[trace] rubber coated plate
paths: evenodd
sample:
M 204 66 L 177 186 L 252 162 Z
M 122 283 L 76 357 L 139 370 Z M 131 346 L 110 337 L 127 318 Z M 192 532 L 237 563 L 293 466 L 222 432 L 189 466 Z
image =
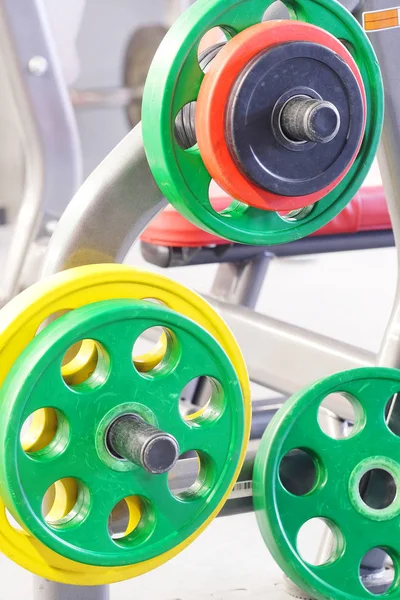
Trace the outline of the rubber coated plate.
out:
M 359 600 L 373 597 L 360 580 L 360 565 L 365 555 L 372 549 L 383 548 L 394 561 L 395 579 L 392 587 L 384 593 L 384 598 L 398 598 L 400 502 L 398 491 L 400 484 L 400 441 L 398 423 L 388 420 L 392 414 L 391 401 L 396 398 L 400 390 L 400 374 L 398 370 L 379 368 L 364 368 L 344 372 L 325 378 L 294 395 L 276 415 L 263 436 L 256 458 L 253 477 L 253 493 L 258 524 L 269 550 L 288 577 L 316 599 Z M 351 402 L 355 414 L 354 425 L 348 437 L 336 440 L 321 429 L 318 419 L 318 409 L 328 395 L 335 394 L 332 401 L 344 402 L 339 393 Z M 303 525 L 315 518 L 323 519 L 330 527 L 332 538 L 322 564 L 313 567 L 301 553 L 299 532 Z M 303 468 L 307 461 L 313 469 Z M 312 533 L 307 542 L 312 541 Z
M 98 301 L 114 299 L 157 299 L 167 306 L 203 326 L 223 347 L 234 366 L 240 382 L 244 398 L 245 414 L 245 440 L 249 437 L 251 412 L 250 393 L 247 372 L 241 352 L 228 327 L 203 299 L 186 288 L 164 277 L 120 265 L 95 265 L 68 270 L 35 285 L 22 293 L 0 311 L 0 384 L 3 382 L 13 364 L 32 339 L 43 322 L 51 316 Z M 206 523 L 191 536 L 174 549 L 155 558 L 132 566 L 107 568 L 84 565 L 67 559 L 52 551 L 36 539 L 14 528 L 7 520 L 4 503 L 0 501 L 0 550 L 21 566 L 44 578 L 72 585 L 98 585 L 115 582 L 135 577 L 159 566 L 177 554 L 192 542 L 208 524 Z M 225 503 L 226 497 L 208 521 L 209 523 Z M 241 459 L 243 463 L 246 450 L 246 442 L 242 448 Z M 239 464 L 231 488 L 240 470 Z
M 226 122 L 233 149 L 239 165 L 260 187 L 287 196 L 312 194 L 325 188 L 337 180 L 353 161 L 360 145 L 365 124 L 363 97 L 357 81 L 350 68 L 339 55 L 319 44 L 304 42 L 292 42 L 273 47 L 247 67 L 231 93 L 231 106 L 227 112 Z M 340 125 L 336 136 L 328 143 L 305 142 L 301 143 L 292 142 L 281 132 L 281 112 L 289 99 L 295 96 L 302 96 L 330 102 L 337 110 L 340 118 Z
M 344 40 L 349 48 L 356 48 L 355 59 L 366 89 L 367 109 L 367 121 L 363 144 L 355 161 L 346 176 L 310 213 L 284 218 L 271 211 L 264 211 L 236 203 L 221 214 L 214 211 L 209 202 L 208 193 L 211 178 L 196 147 L 186 151 L 179 147 L 174 134 L 175 119 L 182 107 L 196 99 L 204 76 L 198 65 L 197 49 L 202 37 L 211 28 L 221 26 L 228 34 L 234 35 L 262 21 L 265 10 L 272 4 L 274 0 L 197 0 L 171 28 L 161 44 L 150 69 L 144 92 L 142 116 L 143 135 L 146 154 L 154 177 L 166 197 L 184 216 L 198 226 L 221 237 L 243 243 L 265 245 L 288 242 L 305 236 L 317 230 L 337 215 L 358 190 L 373 161 L 381 134 L 383 109 L 383 91 L 379 68 L 375 55 L 362 29 L 349 12 L 338 3 L 330 0 L 292 0 L 286 2 L 291 14 L 330 32 L 338 39 Z M 217 56 L 207 75 L 211 73 L 214 65 L 229 45 L 229 42 Z
M 231 107 L 235 99 L 235 92 L 242 79 L 260 57 L 276 51 L 276 46 L 310 43 L 331 51 L 343 61 L 343 67 L 348 66 L 356 81 L 362 95 L 363 105 L 361 115 L 364 119 L 363 128 L 366 119 L 365 109 L 366 103 L 364 86 L 359 69 L 350 54 L 341 42 L 323 29 L 305 23 L 286 20 L 267 22 L 250 27 L 234 37 L 226 46 L 214 62 L 212 68 L 202 82 L 197 102 L 197 135 L 200 152 L 208 171 L 214 179 L 227 193 L 251 206 L 276 211 L 293 210 L 309 206 L 323 198 L 342 180 L 355 158 L 358 148 L 354 149 L 354 155 L 341 174 L 328 185 L 313 193 L 304 196 L 297 192 L 291 196 L 283 196 L 261 188 L 250 180 L 238 167 L 231 149 Z M 276 127 L 275 116 L 280 116 L 280 105 L 286 94 L 290 98 L 294 92 L 301 95 L 305 93 L 304 84 L 309 83 L 310 75 L 307 69 L 301 76 L 284 79 L 285 87 L 272 104 L 275 109 L 269 117 Z M 285 163 L 298 160 L 297 154 L 291 146 L 291 152 L 285 156 Z M 265 133 L 265 147 L 272 145 L 267 134 L 267 122 L 259 128 Z M 306 94 L 311 97 L 320 97 L 314 90 L 307 88 Z M 267 103 L 262 102 L 263 110 Z M 293 89 L 295 81 L 298 85 Z
M 0 394 L 3 418 L 0 424 L 0 443 L 5 450 L 0 460 L 0 489 L 10 511 L 36 537 L 49 547 L 72 560 L 104 566 L 119 566 L 145 561 L 171 550 L 195 532 L 217 508 L 235 474 L 243 443 L 244 417 L 242 394 L 234 369 L 224 351 L 211 335 L 192 321 L 167 308 L 143 301 L 113 300 L 93 304 L 73 311 L 47 326 L 28 346 L 15 363 L 2 387 Z M 177 440 L 181 454 L 196 452 L 200 462 L 198 479 L 187 492 L 177 496 L 170 492 L 168 473 L 153 475 L 140 466 L 111 457 L 106 446 L 106 433 L 110 424 L 123 414 L 140 414 L 145 421 L 170 434 Z M 66 385 L 61 372 L 62 359 L 71 347 L 82 339 L 93 339 L 102 350 L 95 370 L 83 383 L 73 386 Z M 23 424 L 34 412 L 49 406 L 59 414 L 59 426 L 50 444 L 38 452 L 25 453 L 19 441 Z M 139 373 L 132 360 L 132 348 L 142 332 L 153 327 L 161 327 L 168 332 L 168 348 L 162 362 L 148 374 Z M 82 486 L 74 509 L 64 519 L 49 522 L 42 515 L 43 501 L 50 486 L 66 477 L 74 477 Z M 198 417 L 187 419 L 180 417 L 179 400 L 182 391 L 189 382 L 203 376 L 213 380 L 215 388 L 209 403 Z M 143 507 L 140 522 L 128 536 L 113 540 L 108 531 L 108 521 L 114 507 L 127 497 L 140 497 Z

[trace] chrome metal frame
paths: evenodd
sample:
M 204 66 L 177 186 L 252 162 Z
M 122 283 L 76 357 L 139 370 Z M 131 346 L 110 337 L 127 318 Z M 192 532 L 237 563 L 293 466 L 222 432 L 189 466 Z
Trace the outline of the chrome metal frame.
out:
M 81 166 L 80 143 L 73 110 L 55 51 L 54 44 L 41 0 L 31 0 L 22 4 L 13 0 L 0 0 L 0 58 L 4 61 L 18 119 L 19 132 L 25 156 L 25 183 L 24 192 L 0 288 L 0 304 L 8 301 L 17 292 L 23 267 L 31 244 L 38 237 L 51 234 L 47 231 L 47 224 L 60 218 L 81 181 Z

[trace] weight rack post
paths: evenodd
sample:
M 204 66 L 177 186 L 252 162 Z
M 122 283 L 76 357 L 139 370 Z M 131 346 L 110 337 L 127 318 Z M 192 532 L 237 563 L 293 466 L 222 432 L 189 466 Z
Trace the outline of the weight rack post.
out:
M 396 57 L 400 51 L 400 40 L 397 29 L 386 28 L 374 31 L 366 31 L 375 51 L 381 68 L 385 92 L 385 118 L 381 143 L 377 156 L 392 224 L 398 257 L 398 270 L 400 266 L 400 174 L 398 168 L 400 157 L 400 86 Z M 377 365 L 395 368 L 400 368 L 400 272 L 398 272 L 398 278 L 396 295 L 390 319 L 382 341 L 381 347 L 377 360 Z M 381 572 L 384 567 L 384 554 L 379 550 L 374 550 L 368 555 L 363 567 L 370 572 Z M 362 26 L 365 13 L 372 11 L 378 11 L 383 10 L 382 0 L 366 0 L 359 7 L 356 15 Z
M 110 600 L 110 591 L 108 585 L 100 586 L 91 586 L 93 587 L 83 586 L 67 585 L 54 582 L 41 578 L 35 576 L 33 583 L 33 600 Z

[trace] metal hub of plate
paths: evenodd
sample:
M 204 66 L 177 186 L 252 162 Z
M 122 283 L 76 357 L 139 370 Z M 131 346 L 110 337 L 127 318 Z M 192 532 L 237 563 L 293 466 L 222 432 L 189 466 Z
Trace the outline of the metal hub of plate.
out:
M 340 373 L 326 378 L 295 394 L 276 415 L 264 435 L 255 461 L 253 488 L 257 520 L 267 546 L 287 577 L 312 597 L 322 600 L 358 600 L 371 598 L 372 592 L 386 598 L 397 598 L 400 545 L 397 533 L 400 523 L 400 496 L 398 492 L 400 484 L 400 438 L 393 419 L 392 407 L 400 389 L 400 375 L 398 370 L 381 368 L 363 368 Z M 318 411 L 325 398 L 333 394 L 341 394 L 351 403 L 354 411 L 354 424 L 347 438 L 336 439 L 325 433 L 319 424 Z M 394 569 L 377 575 L 360 568 L 365 556 L 375 549 L 384 550 L 393 562 Z M 316 561 L 304 553 L 302 533 L 304 526 L 312 524 L 318 519 L 307 539 L 309 545 L 318 535 L 318 528 L 323 524 L 330 531 Z M 300 461 L 293 461 L 294 452 L 303 460 L 302 468 L 297 468 Z M 305 475 L 305 468 L 313 475 L 311 481 Z
M 169 551 L 192 535 L 210 516 L 219 505 L 235 475 L 244 439 L 244 413 L 241 389 L 233 367 L 223 350 L 211 335 L 192 321 L 167 308 L 143 301 L 113 300 L 91 304 L 64 315 L 39 333 L 17 360 L 2 386 L 3 410 L 6 417 L 0 424 L 0 441 L 5 449 L 0 462 L 0 490 L 10 511 L 33 535 L 53 550 L 73 560 L 101 566 L 120 566 L 142 562 Z M 86 381 L 70 388 L 62 378 L 61 359 L 79 339 L 94 339 L 100 350 L 96 368 Z M 137 370 L 132 359 L 132 347 L 144 330 L 159 326 L 168 331 L 168 347 L 162 363 L 144 375 Z M 25 453 L 20 442 L 22 427 L 31 414 L 42 408 L 50 408 L 58 414 L 58 428 L 47 446 L 36 452 Z M 57 521 L 48 521 L 43 513 L 43 503 L 47 491 L 55 482 L 72 476 L 78 483 L 77 502 L 68 515 Z M 189 418 L 182 418 L 179 409 L 179 396 L 188 382 L 205 375 L 213 381 L 214 392 L 205 408 Z M 122 538 L 112 539 L 107 526 L 114 507 L 124 498 L 140 498 L 141 514 L 137 527 Z M 168 476 L 179 455 L 195 452 L 199 458 L 198 475 L 186 491 L 176 495 L 170 491 Z
M 114 299 L 153 299 L 196 322 L 207 330 L 222 346 L 233 364 L 240 382 L 244 400 L 245 428 L 245 440 L 249 438 L 251 413 L 250 391 L 246 367 L 238 345 L 228 328 L 210 306 L 196 294 L 165 277 L 138 270 L 122 265 L 107 264 L 81 267 L 64 271 L 31 287 L 9 303 L 1 312 L 0 349 L 0 386 L 13 365 L 44 323 L 68 311 L 96 302 Z M 72 561 L 53 551 L 32 536 L 14 528 L 7 518 L 4 503 L 0 498 L 0 548 L 3 553 L 24 568 L 46 579 L 73 585 L 98 585 L 125 580 L 145 573 L 164 563 L 188 546 L 217 514 L 225 502 L 225 497 L 209 519 L 186 540 L 171 550 L 146 561 L 123 567 L 98 567 Z M 36 450 L 53 437 L 55 426 L 54 411 L 41 411 L 36 412 L 33 419 L 37 431 L 29 429 L 30 442 L 26 450 Z M 71 479 L 56 486 L 57 503 L 53 506 L 55 518 L 62 518 L 76 502 L 77 490 Z M 79 380 L 72 379 L 70 384 L 79 383 L 86 374 L 87 362 L 93 354 L 93 348 L 91 343 L 81 347 L 71 373 L 79 374 Z M 246 446 L 245 442 L 242 447 L 241 456 L 231 487 L 236 479 L 245 456 Z M 160 358 L 158 349 L 151 368 L 158 364 Z M 150 363 L 145 362 L 146 368 L 143 374 L 149 371 Z

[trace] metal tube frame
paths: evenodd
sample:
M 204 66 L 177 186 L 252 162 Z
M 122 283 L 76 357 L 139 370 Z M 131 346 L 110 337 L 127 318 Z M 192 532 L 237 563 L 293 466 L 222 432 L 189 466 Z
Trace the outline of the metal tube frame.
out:
M 79 138 L 75 118 L 67 89 L 61 72 L 42 0 L 33 0 L 25 3 L 23 8 L 13 0 L 0 0 L 0 55 L 5 64 L 9 87 L 12 92 L 25 159 L 25 179 L 24 192 L 2 279 L 0 304 L 4 304 L 18 292 L 21 275 L 30 245 L 37 236 L 50 235 L 46 230 L 47 223 L 60 218 L 81 181 L 81 159 Z

